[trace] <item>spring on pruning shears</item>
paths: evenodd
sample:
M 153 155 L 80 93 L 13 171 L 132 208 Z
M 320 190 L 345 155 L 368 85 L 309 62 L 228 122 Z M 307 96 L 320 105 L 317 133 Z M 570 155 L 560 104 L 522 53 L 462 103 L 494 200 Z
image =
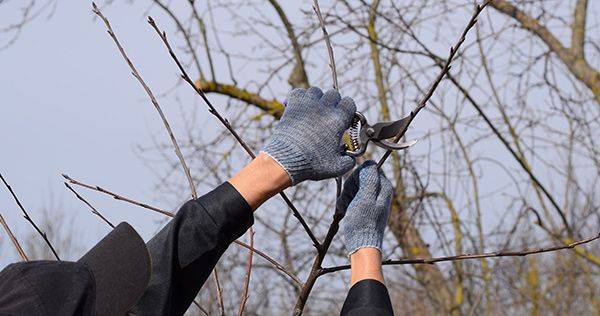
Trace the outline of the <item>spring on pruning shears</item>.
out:
M 346 154 L 353 157 L 357 157 L 363 155 L 366 151 L 367 146 L 369 142 L 387 150 L 402 150 L 414 145 L 417 141 L 415 140 L 399 143 L 394 142 L 388 139 L 403 136 L 412 120 L 410 115 L 397 121 L 381 122 L 371 125 L 367 121 L 365 116 L 360 112 L 356 112 L 348 130 L 348 134 L 352 148 L 347 148 Z

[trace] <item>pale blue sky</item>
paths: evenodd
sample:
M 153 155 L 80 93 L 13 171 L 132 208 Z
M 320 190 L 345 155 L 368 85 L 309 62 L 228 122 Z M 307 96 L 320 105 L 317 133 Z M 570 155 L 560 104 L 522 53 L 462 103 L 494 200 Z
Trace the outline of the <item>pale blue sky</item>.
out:
M 106 225 L 92 216 L 83 204 L 64 188 L 59 174 L 63 172 L 88 183 L 102 186 L 131 197 L 169 208 L 162 198 L 153 193 L 156 176 L 135 153 L 134 145 L 151 145 L 153 136 L 162 141 L 169 141 L 155 110 L 121 58 L 100 20 L 94 19 L 89 1 L 59 2 L 52 18 L 39 18 L 28 24 L 14 45 L 0 53 L 0 141 L 2 148 L 0 156 L 0 171 L 11 184 L 34 219 L 41 221 L 40 209 L 54 200 L 65 216 L 76 216 L 76 230 L 81 232 L 81 246 L 88 247 L 109 229 Z M 157 94 L 168 90 L 177 82 L 177 71 L 142 14 L 147 7 L 137 4 L 106 7 L 105 12 L 142 75 Z M 95 192 L 77 189 L 113 222 L 130 221 L 146 239 L 156 230 L 156 221 L 162 217 L 111 199 Z M 0 211 L 19 238 L 24 239 L 33 231 L 24 220 L 3 186 L 0 190 Z M 176 131 L 181 125 L 179 105 L 169 98 L 160 100 Z M 11 245 L 3 242 L 0 253 L 0 267 L 17 258 Z M 0 19 L 16 17 L 15 3 L 7 3 L 5 9 L 0 11 Z M 168 26 L 167 19 L 160 19 Z

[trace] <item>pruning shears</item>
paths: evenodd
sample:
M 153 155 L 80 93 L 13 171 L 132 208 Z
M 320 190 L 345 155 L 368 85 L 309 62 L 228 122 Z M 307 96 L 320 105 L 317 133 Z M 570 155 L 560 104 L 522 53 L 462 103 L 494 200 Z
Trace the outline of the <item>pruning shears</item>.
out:
M 357 157 L 363 155 L 366 151 L 368 143 L 371 142 L 377 146 L 389 150 L 400 150 L 407 149 L 413 145 L 418 141 L 414 140 L 401 143 L 397 143 L 389 139 L 394 138 L 400 139 L 406 131 L 412 120 L 411 114 L 399 120 L 386 122 L 379 122 L 372 125 L 368 123 L 366 118 L 362 113 L 357 111 L 354 116 L 351 126 L 348 131 L 351 146 L 346 145 L 347 149 L 346 154 L 353 157 Z

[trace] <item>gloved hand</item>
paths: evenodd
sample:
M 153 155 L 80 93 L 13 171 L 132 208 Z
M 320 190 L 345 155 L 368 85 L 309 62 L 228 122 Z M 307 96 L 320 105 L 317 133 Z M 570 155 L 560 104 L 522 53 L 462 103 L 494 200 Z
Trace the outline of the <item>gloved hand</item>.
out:
M 345 237 L 345 242 L 346 248 L 350 255 L 362 248 L 372 247 L 381 250 L 384 232 L 389 215 L 393 188 L 391 183 L 379 169 L 374 161 L 370 160 L 365 162 L 358 168 L 353 173 L 346 181 L 341 195 L 338 199 L 336 207 L 336 213 L 345 215 L 341 222 L 342 230 Z
M 323 94 L 319 88 L 312 87 L 308 89 L 296 89 L 290 92 L 287 99 L 287 105 L 282 118 L 275 129 L 272 137 L 262 151 L 272 157 L 285 169 L 294 185 L 306 180 L 320 180 L 340 176 L 352 169 L 355 163 L 355 159 L 346 155 L 342 138 L 344 131 L 348 129 L 351 124 L 356 108 L 353 100 L 348 97 L 341 98 L 337 91 L 331 90 Z

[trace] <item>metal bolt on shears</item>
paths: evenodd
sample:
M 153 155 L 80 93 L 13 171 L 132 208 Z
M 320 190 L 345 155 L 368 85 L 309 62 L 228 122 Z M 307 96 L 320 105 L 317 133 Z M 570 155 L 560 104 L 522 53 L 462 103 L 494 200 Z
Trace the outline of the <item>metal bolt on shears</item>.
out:
M 388 139 L 403 136 L 412 120 L 410 115 L 397 121 L 383 122 L 379 122 L 372 125 L 368 124 L 366 117 L 360 112 L 356 112 L 354 116 L 353 121 L 348 131 L 348 133 L 352 147 L 347 146 L 346 154 L 353 157 L 357 157 L 363 155 L 366 151 L 368 143 L 371 142 L 376 145 L 387 150 L 400 150 L 407 149 L 413 145 L 418 141 L 414 140 L 401 143 L 397 143 Z

